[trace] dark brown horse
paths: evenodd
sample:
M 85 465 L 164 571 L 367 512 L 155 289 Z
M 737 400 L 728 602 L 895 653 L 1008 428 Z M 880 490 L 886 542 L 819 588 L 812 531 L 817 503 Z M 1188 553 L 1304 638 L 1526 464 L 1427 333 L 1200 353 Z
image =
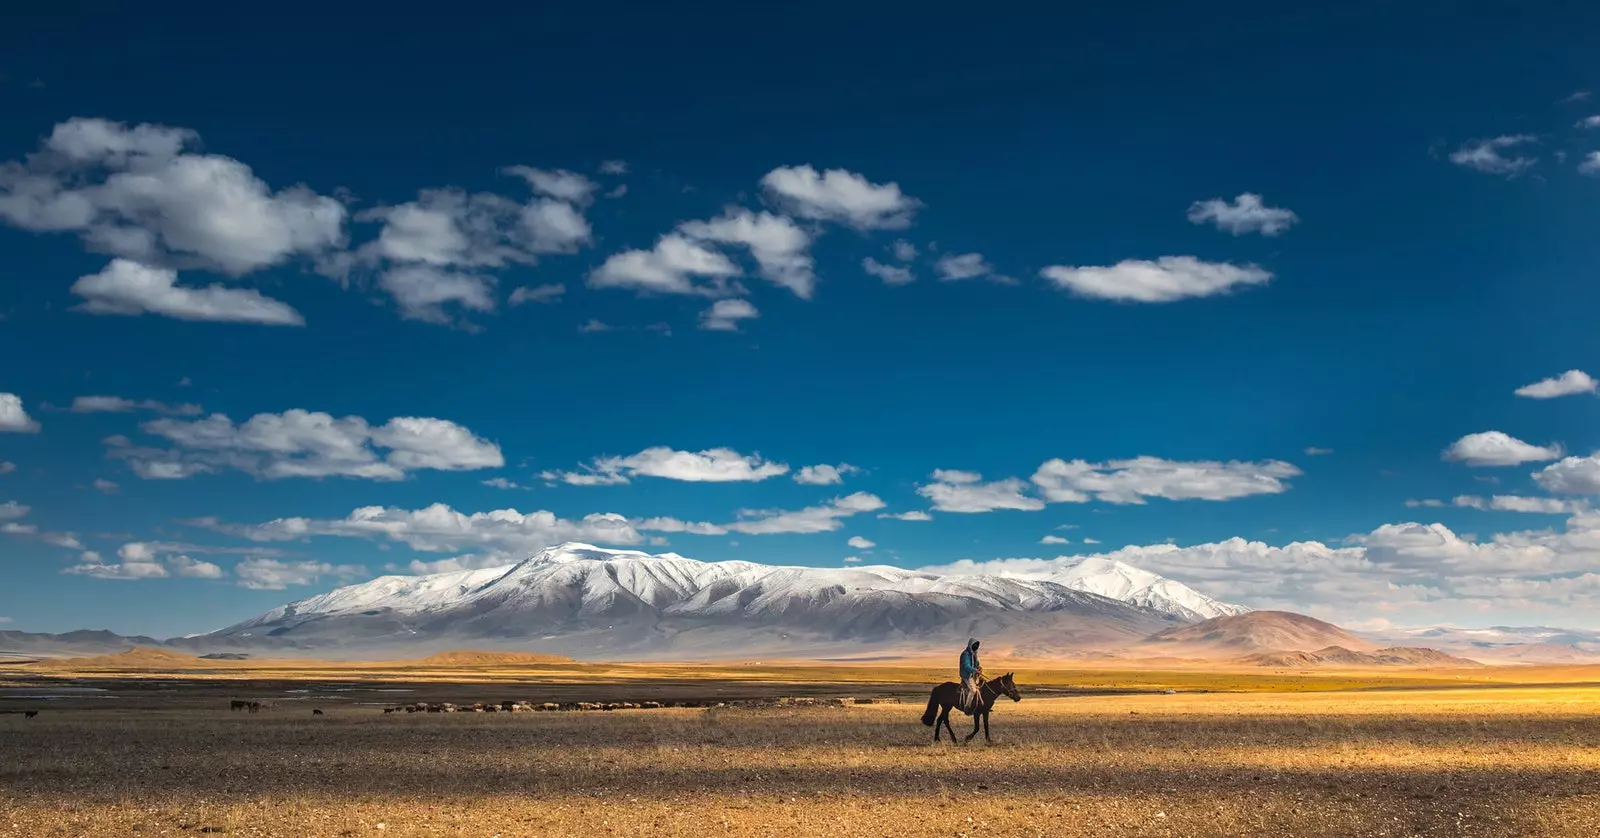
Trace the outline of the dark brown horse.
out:
M 963 744 L 975 737 L 981 728 L 987 741 L 992 741 L 989 731 L 988 718 L 994 704 L 1002 694 L 1015 702 L 1021 699 L 1014 682 L 1012 672 L 1001 676 L 983 683 L 979 691 L 979 706 L 975 712 L 965 708 L 958 708 L 974 717 L 974 730 L 962 740 Z M 936 743 L 940 738 L 940 726 L 950 733 L 951 740 L 955 742 L 956 736 L 949 723 L 950 714 L 959 702 L 961 686 L 954 682 L 946 682 L 933 688 L 926 710 L 922 718 L 923 724 L 934 727 Z

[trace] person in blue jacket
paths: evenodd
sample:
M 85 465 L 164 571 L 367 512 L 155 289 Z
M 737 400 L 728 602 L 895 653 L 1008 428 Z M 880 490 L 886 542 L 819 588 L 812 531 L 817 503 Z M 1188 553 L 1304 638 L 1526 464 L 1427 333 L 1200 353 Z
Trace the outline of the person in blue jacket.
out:
M 970 712 L 979 701 L 979 691 L 982 681 L 982 669 L 978 658 L 979 640 L 970 638 L 960 657 L 959 670 L 961 682 L 961 706 Z

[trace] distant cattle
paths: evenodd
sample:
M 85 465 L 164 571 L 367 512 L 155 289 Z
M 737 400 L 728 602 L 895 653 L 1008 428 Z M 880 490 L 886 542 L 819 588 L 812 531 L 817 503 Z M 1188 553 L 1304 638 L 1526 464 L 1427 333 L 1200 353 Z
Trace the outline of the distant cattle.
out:
M 37 716 L 39 711 L 35 710 L 29 710 L 24 712 L 25 718 L 33 718 Z
M 319 708 L 314 708 L 312 713 L 317 716 L 325 715 L 323 711 Z
M 244 700 L 233 699 L 230 703 L 230 710 L 233 711 L 248 710 L 252 702 Z

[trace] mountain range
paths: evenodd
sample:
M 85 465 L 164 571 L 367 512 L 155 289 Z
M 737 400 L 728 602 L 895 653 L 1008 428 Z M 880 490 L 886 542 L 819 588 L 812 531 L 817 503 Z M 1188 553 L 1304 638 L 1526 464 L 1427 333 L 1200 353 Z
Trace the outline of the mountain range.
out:
M 1217 600 L 1174 580 L 1104 557 L 1089 557 L 1036 576 L 945 575 L 886 566 L 831 568 L 769 566 L 747 562 L 705 562 L 679 556 L 567 543 L 543 549 L 522 562 L 498 567 L 418 576 L 386 576 L 303 599 L 208 634 L 162 640 L 82 630 L 58 635 L 0 632 L 0 657 L 103 654 L 140 646 L 214 655 L 266 655 L 341 658 L 412 657 L 459 648 L 568 655 L 578 659 L 857 658 L 947 653 L 975 635 L 993 652 L 1021 657 L 1151 657 L 1225 659 L 1267 666 L 1426 664 L 1464 665 L 1458 655 L 1479 660 L 1582 662 L 1600 660 L 1600 635 L 1545 629 L 1426 629 L 1363 637 L 1305 615 L 1249 609 Z M 1410 649 L 1418 644 L 1444 651 Z

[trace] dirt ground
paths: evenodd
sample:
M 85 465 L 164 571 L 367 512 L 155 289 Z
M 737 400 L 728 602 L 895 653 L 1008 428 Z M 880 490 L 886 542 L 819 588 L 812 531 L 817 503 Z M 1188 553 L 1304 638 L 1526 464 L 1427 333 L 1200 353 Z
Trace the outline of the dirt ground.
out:
M 233 713 L 177 686 L 167 708 L 148 695 L 136 707 L 86 698 L 50 703 L 37 718 L 0 715 L 0 836 L 234 835 L 243 836 L 820 835 L 1241 836 L 1600 836 L 1600 686 L 1484 687 L 1350 691 L 1091 695 L 1004 701 L 993 716 L 994 744 L 934 745 L 916 704 L 802 708 L 625 710 L 610 712 L 388 715 L 365 704 L 322 702 L 326 715 L 311 716 L 308 702 L 282 702 L 277 712 Z

